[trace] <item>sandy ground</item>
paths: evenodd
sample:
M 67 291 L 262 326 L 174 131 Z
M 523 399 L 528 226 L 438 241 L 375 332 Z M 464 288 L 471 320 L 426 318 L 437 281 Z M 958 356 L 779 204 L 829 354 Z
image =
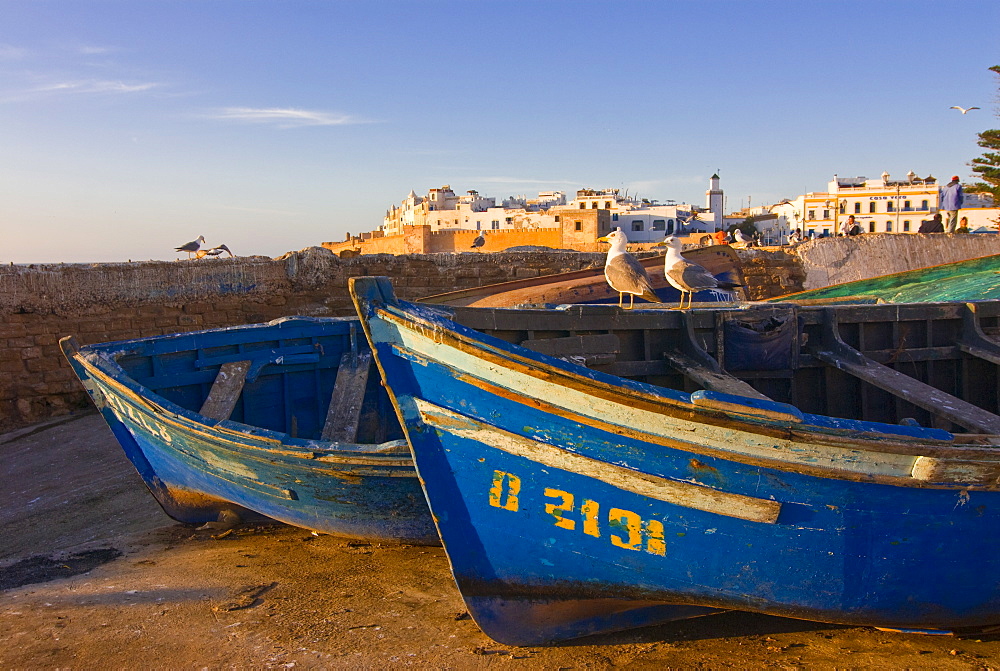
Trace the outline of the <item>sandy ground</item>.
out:
M 743 613 L 731 613 L 547 647 L 515 648 L 494 643 L 468 618 L 440 548 L 360 544 L 283 525 L 237 527 L 229 531 L 200 530 L 173 522 L 156 505 L 98 415 L 87 415 L 0 437 L 0 669 L 389 668 L 494 668 L 601 669 L 627 665 L 634 668 L 929 669 L 1000 669 L 1000 638 L 904 635 L 865 628 L 835 626 Z

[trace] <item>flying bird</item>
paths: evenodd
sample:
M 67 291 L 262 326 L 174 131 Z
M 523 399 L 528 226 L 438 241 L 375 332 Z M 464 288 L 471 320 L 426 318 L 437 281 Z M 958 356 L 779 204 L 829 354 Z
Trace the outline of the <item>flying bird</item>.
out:
M 605 278 L 610 287 L 619 293 L 619 307 L 623 307 L 623 297 L 626 292 L 630 295 L 630 304 L 628 310 L 634 306 L 634 297 L 638 295 L 647 301 L 656 303 L 660 302 L 653 289 L 650 278 L 641 264 L 626 249 L 628 239 L 619 227 L 606 236 L 598 238 L 598 242 L 608 242 L 611 246 L 607 255 L 605 267 Z
M 679 238 L 671 236 L 657 245 L 668 247 L 664 263 L 666 281 L 681 292 L 680 302 L 678 308 L 683 310 L 685 294 L 688 298 L 688 308 L 691 307 L 694 292 L 711 289 L 730 290 L 741 284 L 718 279 L 714 276 L 704 267 L 683 257 L 681 253 L 682 242 Z
M 968 111 L 980 109 L 979 107 L 975 107 L 975 106 L 967 108 L 965 108 L 958 106 L 951 106 L 950 109 L 955 109 L 960 110 L 963 115 L 967 113 Z
M 224 252 L 229 253 L 230 257 L 234 256 L 229 248 L 224 244 L 207 250 L 198 251 L 196 254 L 196 258 L 202 258 L 206 256 L 218 257 Z
M 195 240 L 175 248 L 175 251 L 182 252 L 187 252 L 191 259 L 191 254 L 196 253 L 200 249 L 201 243 L 205 242 L 204 236 L 200 236 Z
M 477 249 L 483 247 L 485 244 L 485 231 L 480 231 L 476 238 L 473 241 L 471 247 L 473 249 Z

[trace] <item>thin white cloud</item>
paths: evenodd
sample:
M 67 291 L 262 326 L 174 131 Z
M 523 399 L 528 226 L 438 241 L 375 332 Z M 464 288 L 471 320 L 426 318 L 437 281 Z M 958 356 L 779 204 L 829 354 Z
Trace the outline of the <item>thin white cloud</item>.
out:
M 287 108 L 259 108 L 231 107 L 222 109 L 208 116 L 220 120 L 228 120 L 252 123 L 271 123 L 283 128 L 307 126 L 325 126 L 348 125 L 366 123 L 366 121 L 346 115 L 315 111 Z
M 120 81 L 100 80 L 89 79 L 90 80 L 57 81 L 19 90 L 5 91 L 0 91 L 0 103 L 22 103 L 48 97 L 64 95 L 102 95 L 133 94 L 146 92 L 161 86 L 157 83 L 128 83 Z
M 121 81 L 93 80 L 71 81 L 59 82 L 37 87 L 33 91 L 39 93 L 57 93 L 61 92 L 72 93 L 131 93 L 147 91 L 156 88 L 160 84 L 152 83 L 128 84 Z
M 101 55 L 115 52 L 119 50 L 111 47 L 91 46 L 81 46 L 78 50 L 79 53 L 83 55 Z

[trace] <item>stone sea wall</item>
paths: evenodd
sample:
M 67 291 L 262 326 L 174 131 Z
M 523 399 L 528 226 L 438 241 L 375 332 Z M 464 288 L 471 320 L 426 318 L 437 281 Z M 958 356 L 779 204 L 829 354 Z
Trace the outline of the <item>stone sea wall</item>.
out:
M 602 266 L 605 255 L 573 252 L 537 252 L 481 254 L 369 255 L 343 260 L 324 248 L 314 247 L 276 259 L 260 257 L 107 264 L 64 264 L 0 267 L 0 434 L 89 406 L 89 401 L 61 353 L 58 340 L 72 334 L 81 345 L 265 321 L 288 315 L 343 316 L 355 313 L 346 289 L 349 276 L 388 275 L 401 298 L 414 299 L 455 289 L 473 287 L 520 278 Z
M 936 234 L 865 234 L 860 236 L 822 239 L 801 244 L 793 252 L 799 257 L 805 278 L 803 288 L 807 290 L 930 266 L 960 261 L 990 255 L 1000 254 L 1000 234 L 958 234 L 954 235 Z
M 0 434 L 88 407 L 89 401 L 58 348 L 59 338 L 73 334 L 81 345 L 100 342 L 267 321 L 288 315 L 341 316 L 354 314 L 346 288 L 349 276 L 388 275 L 401 298 L 414 299 L 442 292 L 522 278 L 602 266 L 605 254 L 563 251 L 394 255 L 380 254 L 342 258 L 319 246 L 274 259 L 267 257 L 105 264 L 65 264 L 0 267 Z M 865 235 L 856 237 L 825 239 L 775 250 L 739 250 L 749 299 L 760 300 L 790 292 L 915 268 L 1000 253 L 1000 235 Z

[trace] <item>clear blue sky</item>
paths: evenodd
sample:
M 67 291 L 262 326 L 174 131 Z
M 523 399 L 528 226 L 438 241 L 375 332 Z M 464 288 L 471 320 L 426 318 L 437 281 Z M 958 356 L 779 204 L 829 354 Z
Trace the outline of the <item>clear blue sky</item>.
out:
M 178 258 L 172 248 L 204 234 L 210 247 L 224 242 L 238 254 L 275 256 L 378 227 L 389 205 L 442 184 L 499 198 L 542 190 L 617 187 L 651 198 L 703 204 L 710 175 L 719 170 L 730 210 L 824 189 L 831 176 L 928 174 L 969 178 L 968 161 L 981 153 L 976 133 L 999 126 L 996 78 L 987 68 L 1000 63 L 1000 1 L 693 1 L 360 1 L 0 0 L 0 263 L 123 261 Z M 982 107 L 963 116 L 950 105 Z

